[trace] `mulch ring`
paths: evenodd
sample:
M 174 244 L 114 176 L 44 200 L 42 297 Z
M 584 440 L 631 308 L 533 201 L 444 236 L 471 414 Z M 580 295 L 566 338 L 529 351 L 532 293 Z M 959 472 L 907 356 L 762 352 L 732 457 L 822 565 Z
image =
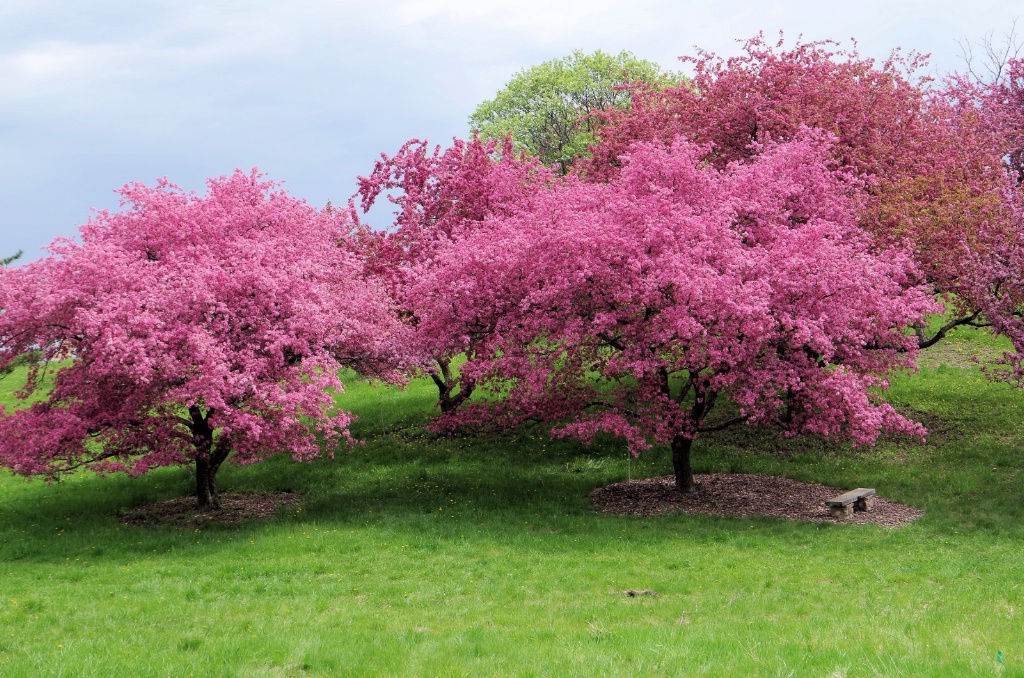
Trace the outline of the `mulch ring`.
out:
M 298 508 L 301 497 L 295 493 L 276 492 L 263 494 L 241 493 L 226 493 L 220 495 L 220 509 L 199 511 L 195 496 L 183 497 L 139 506 L 126 510 L 120 517 L 120 521 L 127 524 L 142 526 L 198 527 L 210 525 L 237 525 L 245 522 L 266 520 L 276 517 L 281 510 Z
M 742 474 L 695 474 L 694 479 L 699 487 L 699 494 L 685 497 L 676 491 L 674 476 L 666 476 L 613 484 L 593 490 L 590 495 L 594 508 L 602 513 L 650 516 L 678 512 L 737 517 L 767 516 L 795 521 L 870 524 L 891 528 L 903 526 L 920 518 L 925 512 L 875 496 L 870 512 L 856 512 L 849 518 L 833 518 L 823 502 L 846 492 L 846 490 L 779 477 Z

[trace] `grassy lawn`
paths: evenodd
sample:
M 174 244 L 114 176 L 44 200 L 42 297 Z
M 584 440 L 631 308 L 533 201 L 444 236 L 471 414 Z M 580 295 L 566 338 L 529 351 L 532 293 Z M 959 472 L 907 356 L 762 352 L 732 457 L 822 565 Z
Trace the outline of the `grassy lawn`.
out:
M 678 515 L 652 518 L 600 516 L 590 509 L 587 492 L 604 483 L 671 472 L 665 448 L 631 461 L 615 442 L 588 448 L 572 442 L 549 442 L 528 429 L 490 438 L 435 439 L 421 432 L 437 393 L 423 380 L 402 391 L 352 383 L 342 401 L 361 415 L 354 431 L 367 443 L 311 465 L 285 460 L 222 470 L 220 484 L 227 491 L 292 490 L 305 496 L 302 507 L 268 523 L 194 531 L 122 525 L 117 512 L 137 504 L 179 496 L 192 490 L 187 469 L 165 469 L 140 478 L 77 476 L 49 485 L 0 472 L 0 676 L 662 675 L 869 676 L 1024 675 L 1024 394 L 988 382 L 958 355 L 995 346 L 989 339 L 963 331 L 919 374 L 897 380 L 889 399 L 934 430 L 926 445 L 892 438 L 869 450 L 811 440 L 784 442 L 743 429 L 701 439 L 695 447 L 695 470 L 768 473 L 844 487 L 877 487 L 879 495 L 927 510 L 924 518 L 902 530 Z M 624 589 L 651 589 L 657 596 L 625 597 Z M 9 400 L 10 385 L 0 381 L 0 397 Z

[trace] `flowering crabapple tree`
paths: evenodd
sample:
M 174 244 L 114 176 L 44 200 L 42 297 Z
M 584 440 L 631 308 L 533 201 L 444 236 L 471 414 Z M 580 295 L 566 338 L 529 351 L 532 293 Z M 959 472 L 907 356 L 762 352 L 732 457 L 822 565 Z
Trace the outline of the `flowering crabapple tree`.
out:
M 1024 220 L 1024 59 L 1009 57 L 1012 51 L 1018 51 L 1012 28 L 1004 46 L 997 51 L 992 44 L 990 35 L 982 45 L 988 58 L 988 78 L 973 66 L 967 53 L 969 72 L 947 78 L 946 95 L 959 106 L 963 117 L 973 117 L 987 138 L 991 150 L 990 165 L 1003 168 L 1000 198 L 983 211 L 984 221 L 971 247 L 964 247 L 961 256 L 965 264 L 961 284 L 972 288 L 968 296 L 978 302 L 978 314 L 989 322 L 995 331 L 1010 339 L 1015 349 L 983 369 L 989 378 L 1024 388 Z
M 417 284 L 432 268 L 448 266 L 440 253 L 449 244 L 468 237 L 489 220 L 528 210 L 537 191 L 546 184 L 559 181 L 554 172 L 533 158 L 516 157 L 509 136 L 501 140 L 457 140 L 445 150 L 415 139 L 409 141 L 392 157 L 383 154 L 369 177 L 360 177 L 359 195 L 363 212 L 368 211 L 383 192 L 398 207 L 392 229 L 368 235 L 365 245 L 371 271 L 389 282 L 390 291 L 411 330 L 410 349 L 437 386 L 441 413 L 452 413 L 473 394 L 476 379 L 455 365 L 464 356 L 472 363 L 476 357 L 489 354 L 494 348 L 500 320 L 508 310 L 490 296 L 484 306 L 463 307 L 462 329 L 423 322 L 424 318 L 437 316 L 432 304 L 448 304 L 449 298 L 421 293 L 422 286 Z M 456 294 L 461 285 L 455 280 L 451 291 Z
M 716 167 L 704 162 L 709 148 L 686 141 L 636 143 L 622 158 L 622 168 L 606 184 L 569 180 L 537 192 L 530 210 L 491 219 L 469 236 L 448 242 L 418 280 L 414 294 L 436 296 L 422 324 L 469 332 L 474 308 L 487 306 L 485 299 L 519 310 L 499 327 L 500 349 L 470 359 L 463 369 L 495 397 L 474 401 L 441 420 L 454 426 L 511 425 L 530 420 L 551 424 L 553 435 L 589 442 L 600 432 L 623 438 L 635 454 L 654 443 L 671 445 L 677 489 L 695 491 L 690 459 L 692 443 L 699 435 L 741 423 L 776 428 L 784 435 L 846 436 L 859 444 L 870 444 L 884 431 L 923 436 L 923 428 L 900 415 L 880 398 L 892 370 L 912 368 L 918 340 L 906 329 L 937 308 L 909 253 L 900 248 L 882 249 L 856 225 L 858 202 L 863 199 L 856 179 L 833 170 L 828 140 L 806 130 L 789 143 L 769 146 L 752 161 Z
M 707 51 L 682 60 L 692 63 L 695 74 L 688 84 L 673 88 L 636 88 L 630 109 L 607 109 L 593 157 L 581 170 L 590 180 L 605 181 L 620 170 L 620 158 L 637 141 L 659 140 L 667 144 L 678 135 L 707 146 L 706 160 L 721 168 L 735 161 L 750 161 L 773 144 L 793 139 L 806 126 L 833 134 L 831 157 L 835 170 L 854 173 L 865 180 L 865 198 L 858 207 L 858 224 L 886 245 L 911 244 L 915 261 L 936 290 L 954 304 L 955 316 L 932 336 L 926 336 L 924 324 L 917 328 L 920 347 L 931 346 L 957 325 L 985 325 L 974 285 L 967 283 L 967 253 L 978 244 L 978 235 L 1000 210 L 1002 175 L 991 139 L 975 108 L 959 105 L 959 95 L 930 85 L 929 79 L 918 75 L 927 63 L 921 55 L 895 53 L 882 64 L 826 42 L 798 43 L 790 48 L 767 42 L 762 35 L 747 41 L 742 55 L 724 60 Z
M 992 30 L 977 42 L 961 41 L 962 54 L 967 73 L 959 73 L 950 79 L 949 88 L 957 96 L 964 99 L 981 110 L 985 126 L 995 137 L 996 146 L 1010 173 L 1018 185 L 1024 184 L 1024 56 L 1024 43 L 1017 34 L 1017 19 L 1014 19 L 999 41 Z
M 19 474 L 52 477 L 79 468 L 138 475 L 161 465 L 194 465 L 198 506 L 218 507 L 217 471 L 226 459 L 247 465 L 284 450 L 298 460 L 308 460 L 348 438 L 349 414 L 335 410 L 332 394 L 343 387 L 337 375 L 343 365 L 384 377 L 393 375 L 400 329 L 382 286 L 365 277 L 350 240 L 352 223 L 345 211 L 318 210 L 285 193 L 255 170 L 210 180 L 206 195 L 188 194 L 164 180 L 153 187 L 133 183 L 121 189 L 122 211 L 98 212 L 81 230 L 81 243 L 58 238 L 46 258 L 0 274 L 0 368 L 29 351 L 41 352 L 19 397 L 42 396 L 41 401 L 0 415 L 0 463 Z M 39 385 L 48 362 L 59 365 L 49 393 Z
M 1024 196 L 1016 185 L 1008 181 L 1004 204 L 1004 221 L 982 232 L 981 246 L 969 253 L 971 266 L 971 282 L 977 286 L 977 297 L 982 300 L 982 312 L 991 320 L 994 330 L 1009 339 L 1013 345 L 1013 351 L 1008 351 L 988 365 L 982 365 L 982 369 L 991 380 L 1008 383 L 1018 388 L 1024 388 Z
M 1003 161 L 1007 171 L 1018 186 L 1024 185 L 1024 58 L 1014 58 L 1006 61 L 998 70 L 998 76 L 992 82 L 982 82 L 963 75 L 950 82 L 950 89 L 960 98 L 978 109 L 984 128 L 993 136 L 993 145 L 997 154 Z

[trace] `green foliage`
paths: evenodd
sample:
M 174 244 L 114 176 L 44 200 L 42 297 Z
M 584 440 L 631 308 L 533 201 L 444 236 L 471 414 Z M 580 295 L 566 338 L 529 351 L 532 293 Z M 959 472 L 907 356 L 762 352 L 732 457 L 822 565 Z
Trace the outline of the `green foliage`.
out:
M 191 483 L 187 469 L 161 469 L 138 478 L 77 476 L 51 484 L 0 474 L 0 676 L 216 675 L 231 676 L 433 675 L 726 675 L 892 676 L 1021 675 L 1024 671 L 1024 586 L 1020 546 L 1024 536 L 1024 397 L 1007 385 L 991 384 L 953 352 L 917 374 L 898 378 L 886 397 L 933 430 L 925 445 L 893 437 L 870 449 L 808 440 L 783 441 L 742 427 L 697 440 L 696 470 L 769 473 L 844 487 L 875 486 L 881 496 L 927 510 L 921 521 L 898 530 L 680 515 L 645 518 L 598 515 L 589 507 L 588 491 L 605 483 L 672 472 L 667 448 L 631 460 L 617 443 L 552 442 L 530 428 L 489 437 L 434 438 L 418 427 L 430 417 L 437 391 L 424 379 L 402 391 L 348 378 L 340 403 L 361 416 L 352 431 L 367 443 L 338 451 L 335 459 L 298 465 L 283 457 L 261 465 L 225 468 L 220 482 L 227 491 L 291 490 L 303 494 L 303 506 L 268 523 L 193 531 L 120 525 L 116 513 L 134 505 L 189 494 Z M 964 350 L 993 348 L 983 332 L 961 328 L 951 335 Z M 658 596 L 624 597 L 625 589 L 656 591 Z
M 0 266 L 7 266 L 12 263 L 23 255 L 23 250 L 19 250 L 15 254 L 5 258 L 0 259 Z
M 628 91 L 617 88 L 635 81 L 665 84 L 677 84 L 683 79 L 680 74 L 662 72 L 658 64 L 637 58 L 627 50 L 613 56 L 599 50 L 589 55 L 577 50 L 570 56 L 553 60 L 519 71 L 493 99 L 482 102 L 468 120 L 483 138 L 499 138 L 511 132 L 516 149 L 538 157 L 543 163 L 551 166 L 558 165 L 562 173 L 566 173 L 577 157 L 589 157 L 588 147 L 593 143 L 596 122 L 587 116 L 591 113 L 610 107 L 625 108 L 630 105 L 631 97 Z

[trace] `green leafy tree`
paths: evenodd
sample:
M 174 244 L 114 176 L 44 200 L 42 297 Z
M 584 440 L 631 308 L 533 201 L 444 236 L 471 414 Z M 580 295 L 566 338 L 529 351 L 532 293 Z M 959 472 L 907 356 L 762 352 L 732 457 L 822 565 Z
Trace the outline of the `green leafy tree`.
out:
M 15 254 L 5 258 L 0 259 L 0 267 L 9 265 L 22 256 L 23 252 L 22 249 L 15 253 Z
M 636 81 L 678 84 L 682 79 L 682 75 L 663 72 L 656 63 L 641 59 L 626 51 L 613 56 L 599 50 L 589 55 L 577 50 L 571 56 L 552 60 L 518 72 L 494 98 L 481 103 L 469 119 L 471 126 L 478 131 L 481 137 L 495 139 L 511 133 L 517 151 L 523 150 L 550 166 L 557 166 L 563 174 L 568 172 L 577 157 L 589 157 L 589 146 L 594 143 L 597 121 L 590 114 L 610 107 L 629 108 L 632 94 L 622 87 Z

